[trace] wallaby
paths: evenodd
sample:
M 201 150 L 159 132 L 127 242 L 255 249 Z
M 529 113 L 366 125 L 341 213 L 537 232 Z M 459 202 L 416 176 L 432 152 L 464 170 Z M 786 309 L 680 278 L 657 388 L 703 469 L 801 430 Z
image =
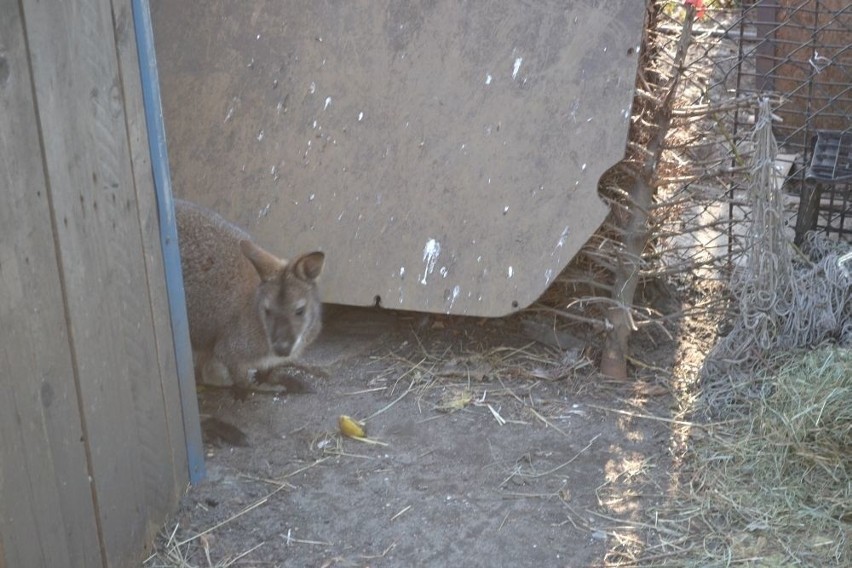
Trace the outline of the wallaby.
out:
M 317 283 L 324 264 L 324 253 L 318 252 L 308 253 L 290 261 L 276 257 L 253 242 L 247 233 L 214 212 L 193 203 L 175 199 L 175 206 L 191 342 L 200 382 L 215 385 L 232 385 L 238 389 L 245 389 L 263 373 L 271 372 L 287 364 L 318 336 L 321 328 L 321 304 Z

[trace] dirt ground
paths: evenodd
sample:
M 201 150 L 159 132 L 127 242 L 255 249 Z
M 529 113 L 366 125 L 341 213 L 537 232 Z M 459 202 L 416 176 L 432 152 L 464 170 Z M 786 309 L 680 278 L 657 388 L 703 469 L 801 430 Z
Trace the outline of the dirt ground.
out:
M 306 362 L 324 369 L 329 377 L 305 379 L 316 392 L 278 396 L 256 395 L 240 402 L 224 391 L 200 392 L 201 412 L 230 422 L 248 433 L 249 447 L 207 445 L 207 480 L 190 490 L 157 544 L 159 554 L 145 566 L 181 565 L 202 566 L 251 565 L 274 566 L 597 566 L 642 543 L 643 535 L 633 529 L 665 495 L 673 452 L 671 424 L 666 421 L 674 406 L 667 388 L 650 373 L 629 383 L 612 384 L 595 375 L 584 342 L 553 329 L 552 318 L 527 314 L 488 320 L 328 306 L 324 333 L 305 355 Z M 367 420 L 367 435 L 382 445 L 340 437 L 337 423 L 341 414 Z M 672 344 L 640 347 L 642 359 L 666 367 L 675 353 Z

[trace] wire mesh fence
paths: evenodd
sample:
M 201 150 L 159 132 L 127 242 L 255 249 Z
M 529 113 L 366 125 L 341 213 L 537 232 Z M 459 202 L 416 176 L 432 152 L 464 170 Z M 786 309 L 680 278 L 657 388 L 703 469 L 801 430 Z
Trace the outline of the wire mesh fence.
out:
M 852 5 L 846 0 L 753 0 L 743 4 L 738 22 L 741 64 L 737 66 L 736 86 L 739 92 L 776 92 L 784 97 L 783 103 L 776 110 L 776 119 L 773 130 L 780 147 L 782 162 L 789 162 L 784 189 L 800 197 L 796 226 L 796 241 L 801 242 L 806 231 L 814 229 L 852 242 L 852 117 Z M 737 115 L 737 127 L 749 127 L 749 115 Z
M 808 230 L 815 230 L 846 242 L 852 242 L 852 57 L 852 5 L 846 0 L 745 0 L 741 2 L 704 2 L 708 6 L 695 24 L 690 67 L 684 70 L 687 85 L 680 100 L 685 112 L 697 115 L 705 111 L 701 140 L 685 139 L 696 175 L 728 187 L 726 255 L 731 262 L 740 248 L 738 223 L 751 215 L 743 194 L 748 176 L 742 173 L 753 148 L 749 139 L 757 116 L 755 100 L 767 96 L 774 99 L 773 132 L 779 147 L 775 168 L 776 183 L 784 190 L 790 235 L 800 244 Z M 682 13 L 675 2 L 659 2 L 664 19 L 658 26 L 657 41 L 671 44 L 674 40 L 664 38 L 677 32 Z M 727 173 L 718 163 L 702 163 L 702 151 L 730 160 Z
M 731 306 L 724 293 L 706 294 L 702 300 L 670 311 L 646 300 L 650 288 L 702 286 L 715 281 L 723 289 L 735 271 L 748 265 L 750 223 L 754 220 L 754 207 L 748 196 L 759 101 L 770 101 L 772 131 L 778 148 L 771 171 L 772 184 L 779 190 L 783 233 L 788 240 L 807 245 L 806 232 L 814 230 L 844 247 L 852 242 L 852 8 L 847 0 L 649 0 L 646 32 L 636 89 L 631 130 L 625 159 L 600 180 L 599 193 L 612 210 L 605 224 L 564 272 L 543 301 L 562 316 L 586 326 L 602 338 L 602 367 L 614 337 L 624 337 L 624 330 L 659 329 L 690 313 L 709 313 L 718 318 Z

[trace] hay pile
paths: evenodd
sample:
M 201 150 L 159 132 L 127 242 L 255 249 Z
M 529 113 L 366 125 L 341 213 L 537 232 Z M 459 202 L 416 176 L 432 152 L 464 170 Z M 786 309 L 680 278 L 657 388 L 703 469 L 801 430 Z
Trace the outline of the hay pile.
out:
M 790 360 L 777 372 L 761 378 L 774 386 L 774 392 L 766 398 L 753 400 L 743 419 L 725 422 L 696 440 L 688 470 L 692 478 L 666 516 L 662 532 L 663 565 L 694 566 L 724 566 L 744 563 L 750 566 L 849 566 L 852 562 L 850 539 L 852 522 L 852 351 L 834 346 L 822 348 Z

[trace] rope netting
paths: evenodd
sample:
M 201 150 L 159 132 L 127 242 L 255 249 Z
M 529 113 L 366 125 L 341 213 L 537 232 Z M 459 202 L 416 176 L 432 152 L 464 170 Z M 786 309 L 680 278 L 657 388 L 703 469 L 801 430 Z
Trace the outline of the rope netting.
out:
M 743 264 L 733 274 L 730 285 L 735 314 L 732 329 L 714 348 L 705 362 L 704 375 L 710 389 L 717 387 L 714 398 L 734 398 L 739 388 L 731 389 L 733 374 L 751 374 L 770 359 L 775 351 L 813 347 L 830 340 L 845 345 L 852 345 L 852 265 L 848 247 L 811 232 L 803 249 L 808 256 L 797 252 L 784 232 L 784 215 L 781 188 L 776 182 L 775 161 L 778 148 L 772 132 L 772 109 L 769 99 L 761 100 L 753 134 L 754 152 L 751 163 L 748 197 L 752 215 L 747 234 L 747 255 Z M 711 403 L 712 408 L 730 401 L 718 400 Z

